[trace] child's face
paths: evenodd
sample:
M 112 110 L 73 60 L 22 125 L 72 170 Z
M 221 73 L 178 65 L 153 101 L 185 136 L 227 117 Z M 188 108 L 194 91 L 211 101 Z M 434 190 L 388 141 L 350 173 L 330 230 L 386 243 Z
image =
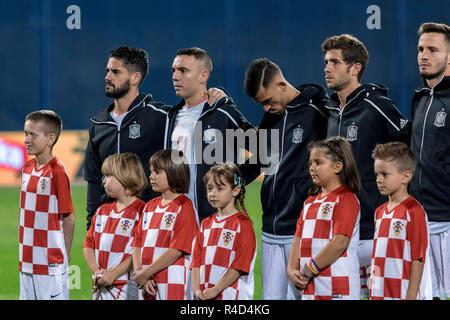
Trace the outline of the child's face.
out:
M 125 191 L 123 186 L 122 185 L 117 179 L 117 178 L 112 175 L 105 175 L 103 179 L 103 181 L 104 187 L 106 192 L 110 198 L 117 199 L 121 198 L 125 195 Z
M 46 134 L 43 128 L 44 123 L 28 120 L 27 120 L 24 125 L 25 138 L 24 140 L 27 151 L 28 154 L 37 156 L 41 155 L 45 153 L 51 153 L 51 147 L 54 141 L 54 134 Z
M 168 183 L 166 172 L 163 170 L 156 169 L 151 166 L 150 169 L 151 173 L 149 177 L 150 178 L 150 182 L 152 189 L 156 192 L 163 193 L 170 189 L 170 187 Z
M 399 172 L 397 167 L 395 161 L 389 161 L 378 159 L 376 159 L 374 163 L 374 170 L 375 172 L 377 185 L 379 190 L 382 195 L 392 195 L 397 192 L 403 188 L 406 188 L 409 181 L 408 175 L 404 173 Z
M 328 186 L 331 182 L 339 181 L 339 177 L 338 175 L 342 168 L 338 163 L 333 162 L 323 149 L 319 148 L 312 148 L 310 155 L 309 166 L 309 170 L 312 180 L 315 185 L 320 187 L 324 187 Z
M 233 205 L 234 207 L 235 197 L 240 193 L 240 188 L 236 186 L 233 190 L 231 184 L 225 182 L 222 184 L 218 185 L 215 183 L 213 178 L 211 178 L 206 185 L 207 193 L 208 200 L 212 207 L 219 209 L 223 209 L 227 207 Z

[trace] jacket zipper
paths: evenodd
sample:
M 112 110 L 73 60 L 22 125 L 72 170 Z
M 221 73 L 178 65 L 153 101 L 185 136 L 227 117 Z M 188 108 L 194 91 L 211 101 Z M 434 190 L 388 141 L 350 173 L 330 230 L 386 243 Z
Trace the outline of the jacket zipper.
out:
M 433 90 L 431 90 L 430 95 L 431 98 L 426 111 L 423 123 L 422 132 L 421 142 L 420 146 L 419 155 L 419 160 L 421 163 L 422 159 L 422 153 L 424 140 L 425 134 L 426 125 L 429 111 L 431 107 L 433 101 L 434 95 L 432 94 L 434 94 Z M 419 171 L 419 188 L 420 192 L 419 193 L 421 199 L 422 197 L 422 193 L 421 189 L 422 181 L 422 169 L 420 166 Z
M 274 176 L 274 180 L 272 190 L 273 195 L 275 198 L 275 188 L 277 175 L 280 163 L 281 163 L 284 153 L 284 145 L 285 127 L 288 114 L 288 110 L 286 109 L 285 113 L 285 117 L 283 123 L 283 128 L 281 142 L 281 153 L 279 161 L 276 168 Z M 275 211 L 274 213 L 275 217 L 274 216 L 273 225 L 273 230 L 275 235 L 277 234 L 276 231 L 275 224 L 277 219 L 277 215 Z

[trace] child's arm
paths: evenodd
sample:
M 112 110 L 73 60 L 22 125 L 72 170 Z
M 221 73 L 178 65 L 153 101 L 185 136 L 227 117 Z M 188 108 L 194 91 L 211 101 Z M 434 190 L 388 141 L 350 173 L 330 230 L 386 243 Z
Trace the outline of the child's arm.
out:
M 75 220 L 75 216 L 72 212 L 67 214 L 63 214 L 62 228 L 63 230 L 65 245 L 68 257 L 68 261 L 72 260 L 71 259 L 71 253 L 70 255 L 74 232 Z
M 415 260 L 411 262 L 411 266 L 409 283 L 405 299 L 408 300 L 416 300 L 420 285 L 420 284 L 422 277 L 424 265 L 424 262 L 420 260 Z
M 323 269 L 335 262 L 342 254 L 347 248 L 349 244 L 351 239 L 345 235 L 339 234 L 335 234 L 332 239 L 313 259 L 316 265 L 321 269 Z M 305 275 L 303 268 L 302 268 L 300 273 L 304 276 L 309 277 L 306 273 Z
M 143 270 L 136 270 L 134 276 L 134 280 L 141 289 L 147 281 L 155 274 L 168 267 L 171 265 L 183 255 L 182 251 L 172 248 L 168 248 L 165 252 L 158 257 L 152 264 Z
M 298 253 L 299 253 L 300 237 L 295 237 L 292 244 L 290 251 L 288 263 L 287 268 L 287 274 L 289 279 L 292 283 L 297 289 L 302 290 L 306 287 L 309 279 L 303 276 L 300 271 L 300 267 Z
M 203 292 L 200 287 L 200 268 L 196 267 L 193 267 L 191 271 L 191 275 L 192 285 L 194 293 L 194 297 L 199 300 L 203 300 L 204 299 L 203 294 Z
M 133 247 L 132 256 L 132 261 L 134 273 L 135 272 L 139 270 L 142 270 L 141 255 L 141 248 L 137 247 Z
M 221 279 L 220 279 L 214 287 L 205 289 L 203 292 L 203 300 L 206 300 L 213 299 L 218 296 L 221 292 L 233 284 L 239 278 L 242 273 L 240 270 L 236 270 L 231 268 L 230 267 Z
M 100 269 L 101 268 L 97 265 L 95 257 L 94 249 L 93 249 L 89 247 L 84 247 L 83 250 L 83 254 L 86 262 L 89 268 L 94 276 Z

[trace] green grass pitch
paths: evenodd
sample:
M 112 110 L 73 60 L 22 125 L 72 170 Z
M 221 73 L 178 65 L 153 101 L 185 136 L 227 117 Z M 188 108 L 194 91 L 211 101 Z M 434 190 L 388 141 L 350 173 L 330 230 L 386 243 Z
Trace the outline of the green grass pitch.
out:
M 19 201 L 19 188 L 0 188 L 0 284 L 0 300 L 14 300 L 19 299 L 18 243 Z M 86 264 L 83 256 L 82 249 L 86 232 L 86 213 L 85 209 L 86 203 L 86 186 L 72 186 L 72 197 L 76 218 L 76 223 L 73 243 L 71 253 L 71 257 L 69 273 L 70 297 L 73 300 L 92 300 L 91 291 L 92 287 L 91 274 Z M 262 295 L 260 253 L 261 241 L 261 215 L 260 192 L 261 182 L 255 181 L 246 187 L 246 207 L 252 219 L 255 231 L 257 237 L 258 249 L 257 259 L 255 265 L 255 290 L 254 299 L 261 299 Z

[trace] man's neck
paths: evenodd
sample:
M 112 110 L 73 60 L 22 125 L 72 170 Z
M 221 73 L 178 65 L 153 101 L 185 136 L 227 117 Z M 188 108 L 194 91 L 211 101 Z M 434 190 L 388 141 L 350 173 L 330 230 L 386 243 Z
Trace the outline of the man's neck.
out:
M 186 104 L 188 107 L 192 107 L 195 106 L 208 99 L 206 88 L 203 90 L 202 90 L 193 96 L 191 97 L 185 97 L 184 100 Z
M 352 83 L 350 84 L 345 88 L 337 92 L 340 102 L 340 104 L 342 107 L 346 105 L 347 101 L 347 97 L 354 91 L 362 85 L 358 82 L 355 83 Z
M 445 76 L 450 76 L 450 70 L 449 70 L 443 74 L 438 76 L 438 77 L 431 79 L 427 79 L 425 80 L 427 84 L 430 89 L 434 89 L 435 86 L 440 83 Z
M 114 100 L 114 112 L 117 114 L 123 114 L 123 113 L 128 111 L 129 107 L 139 94 L 138 90 L 133 92 L 131 90 L 129 93 L 122 97 Z
M 289 84 L 287 90 L 288 90 L 287 95 L 287 99 L 285 100 L 289 100 L 286 102 L 289 103 L 294 100 L 297 96 L 299 96 L 301 92 L 296 88 L 293 86 Z

